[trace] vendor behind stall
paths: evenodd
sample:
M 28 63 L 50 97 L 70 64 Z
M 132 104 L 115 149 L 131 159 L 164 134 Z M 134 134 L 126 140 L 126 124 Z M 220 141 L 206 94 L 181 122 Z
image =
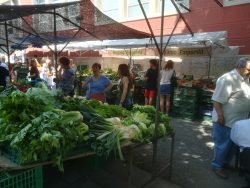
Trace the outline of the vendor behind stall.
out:
M 105 102 L 105 93 L 111 89 L 113 85 L 112 84 L 110 80 L 106 77 L 102 75 L 101 74 L 101 64 L 97 63 L 92 64 L 92 68 L 93 76 L 90 76 L 85 79 L 82 84 L 83 87 L 87 87 L 86 98 L 87 99 L 93 99 L 98 100 L 102 102 Z

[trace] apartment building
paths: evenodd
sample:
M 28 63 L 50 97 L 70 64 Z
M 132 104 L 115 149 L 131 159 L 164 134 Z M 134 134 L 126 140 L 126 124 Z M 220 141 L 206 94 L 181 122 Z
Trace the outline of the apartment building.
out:
M 240 46 L 240 54 L 245 55 L 250 55 L 250 0 L 209 0 L 211 1 L 203 0 L 175 0 L 176 3 L 188 24 L 194 33 L 203 32 L 208 32 L 227 31 L 228 35 L 228 45 L 233 46 Z M 96 6 L 106 14 L 112 18 L 130 27 L 143 31 L 149 32 L 148 28 L 137 0 L 93 0 Z M 161 7 L 162 1 L 160 0 L 141 0 L 143 6 L 151 24 L 155 34 L 160 35 L 160 24 Z M 172 3 L 171 0 L 165 0 L 164 35 L 169 35 L 172 31 L 175 25 L 179 15 Z M 185 34 L 189 32 L 183 21 L 179 21 L 174 33 L 175 34 Z

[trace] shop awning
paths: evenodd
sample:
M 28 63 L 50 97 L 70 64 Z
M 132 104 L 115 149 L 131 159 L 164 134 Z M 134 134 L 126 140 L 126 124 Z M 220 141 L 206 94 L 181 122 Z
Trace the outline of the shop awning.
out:
M 133 29 L 115 21 L 104 14 L 92 4 L 91 0 L 82 0 L 80 1 L 65 3 L 60 3 L 36 5 L 0 5 L 0 43 L 5 43 L 6 27 L 9 37 L 9 46 L 13 46 L 18 47 L 18 43 L 22 43 L 22 46 L 32 45 L 37 46 L 59 43 L 66 43 L 70 41 L 85 41 L 119 39 L 133 39 L 146 38 L 150 37 L 150 34 Z M 56 24 L 54 24 L 54 20 L 56 20 Z M 56 29 L 56 35 L 54 34 Z
M 215 45 L 223 46 L 227 45 L 227 32 L 225 31 L 221 31 L 219 32 L 218 32 L 195 33 L 193 37 L 189 34 L 181 35 L 175 35 L 171 37 L 168 47 L 172 47 L 176 46 L 181 47 L 201 47 Z M 66 49 L 67 50 L 81 49 L 84 50 L 93 50 L 109 48 L 118 48 L 122 49 L 127 48 L 153 47 L 155 47 L 155 46 L 153 42 L 150 38 L 145 38 L 143 39 L 133 39 L 113 40 L 95 41 L 77 42 L 73 42 L 68 45 Z M 169 38 L 169 36 L 164 36 L 163 41 L 165 45 Z M 161 39 L 158 37 L 155 38 L 158 42 Z
M 8 21 L 14 19 L 18 19 L 18 18 L 27 16 L 35 14 L 40 14 L 50 10 L 56 9 L 72 5 L 73 5 L 79 2 L 69 2 L 67 3 L 60 3 L 48 4 L 30 5 L 1 5 L 0 8 L 0 22 Z

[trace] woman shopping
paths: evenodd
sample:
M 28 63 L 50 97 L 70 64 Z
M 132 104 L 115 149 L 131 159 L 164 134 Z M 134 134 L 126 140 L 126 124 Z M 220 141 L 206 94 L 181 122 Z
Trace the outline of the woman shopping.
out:
M 163 70 L 160 71 L 161 80 L 160 81 L 160 106 L 161 112 L 166 112 L 166 114 L 169 114 L 170 104 L 171 88 L 172 90 L 171 83 L 171 79 L 174 75 L 175 77 L 175 72 L 173 68 L 174 64 L 175 63 L 171 60 L 168 60 Z
M 117 104 L 122 106 L 127 109 L 130 109 L 132 106 L 132 95 L 131 91 L 132 85 L 131 74 L 130 76 L 129 68 L 127 64 L 120 64 L 118 68 L 118 73 L 120 78 L 118 84 L 118 91 L 117 100 Z
M 61 57 L 59 60 L 60 64 L 60 68 L 58 72 L 59 88 L 61 88 L 65 96 L 69 96 L 73 97 L 74 95 L 74 88 L 75 74 L 73 70 L 73 69 L 70 68 L 70 60 L 66 57 Z
M 101 64 L 97 63 L 92 64 L 92 68 L 93 76 L 90 76 L 85 79 L 82 84 L 83 87 L 87 87 L 86 98 L 87 99 L 93 99 L 98 100 L 102 102 L 105 102 L 105 93 L 111 89 L 113 85 L 112 84 L 110 80 L 106 77 L 102 75 L 101 74 Z
M 34 59 L 33 58 L 30 62 L 30 66 L 31 66 L 30 70 L 30 74 L 29 79 L 30 77 L 32 81 L 36 80 L 36 79 L 40 78 L 40 74 L 38 69 L 37 66 L 37 61 Z

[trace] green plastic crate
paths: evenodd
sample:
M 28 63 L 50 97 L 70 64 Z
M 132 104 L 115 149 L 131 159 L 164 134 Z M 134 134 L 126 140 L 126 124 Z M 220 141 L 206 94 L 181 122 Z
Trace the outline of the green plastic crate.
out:
M 179 87 L 175 89 L 174 92 L 176 95 L 183 95 L 191 97 L 189 96 L 191 96 L 195 97 L 199 95 L 200 95 L 201 91 L 200 89 L 191 88 L 187 87 Z
M 12 172 L 0 172 L 0 188 L 43 188 L 43 182 L 42 167 L 36 167 L 38 168 L 29 169 L 24 171 Z

